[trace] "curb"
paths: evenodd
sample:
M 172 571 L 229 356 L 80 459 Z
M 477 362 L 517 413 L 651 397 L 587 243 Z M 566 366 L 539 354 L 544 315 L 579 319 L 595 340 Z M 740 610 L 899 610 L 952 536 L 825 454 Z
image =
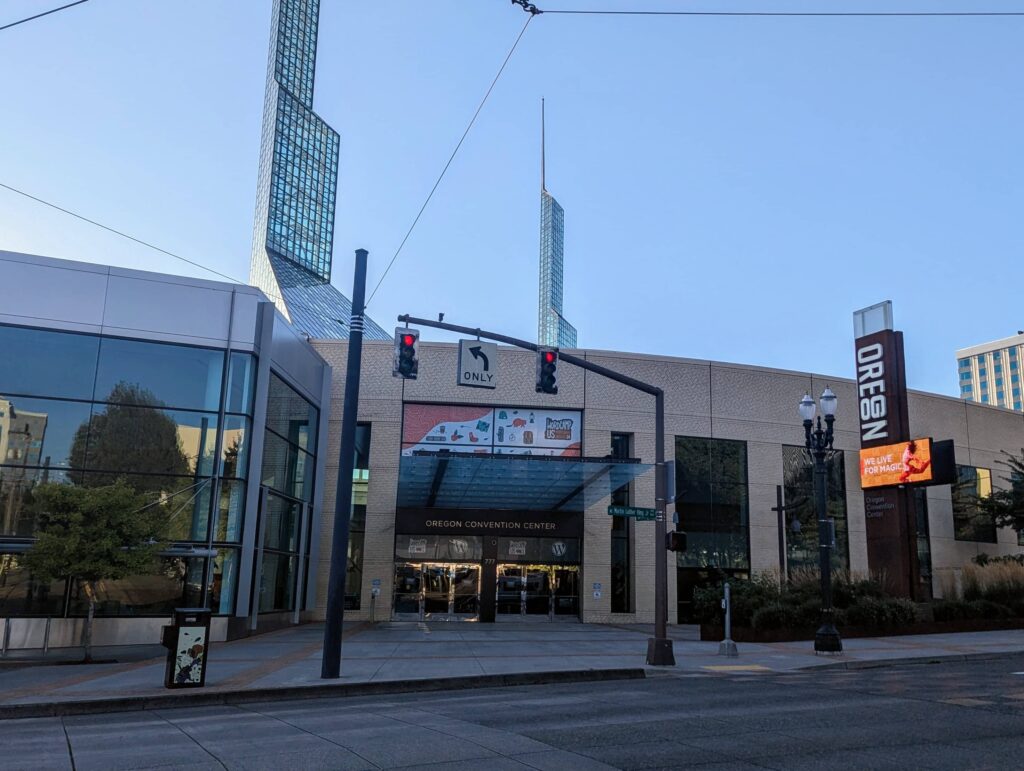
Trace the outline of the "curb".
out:
M 262 701 L 302 700 L 329 697 L 335 698 L 514 686 L 643 679 L 646 673 L 641 667 L 597 670 L 563 670 L 546 672 L 467 676 L 414 680 L 323 684 L 220 691 L 179 691 L 174 694 L 38 703 L 0 705 L 0 720 L 26 718 L 53 717 L 200 706 L 234 705 Z
M 896 666 L 921 665 L 963 662 L 1003 659 L 1004 657 L 1024 654 L 1022 650 L 991 652 L 964 654 L 956 654 L 925 656 L 839 662 L 828 664 L 818 664 L 801 667 L 802 671 L 817 670 L 860 670 L 884 668 Z

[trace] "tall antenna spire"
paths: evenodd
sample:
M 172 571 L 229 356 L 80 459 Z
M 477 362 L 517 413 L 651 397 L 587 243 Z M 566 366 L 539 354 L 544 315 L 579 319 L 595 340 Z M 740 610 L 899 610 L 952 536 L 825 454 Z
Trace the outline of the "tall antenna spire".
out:
M 544 99 L 542 96 L 542 131 L 541 154 L 541 185 L 542 191 L 546 191 L 545 180 L 545 112 Z

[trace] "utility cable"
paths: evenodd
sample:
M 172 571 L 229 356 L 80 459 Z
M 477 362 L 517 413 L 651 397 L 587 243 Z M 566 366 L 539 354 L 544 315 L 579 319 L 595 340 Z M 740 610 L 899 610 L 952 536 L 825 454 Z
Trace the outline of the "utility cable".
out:
M 247 283 L 199 263 L 108 226 L 79 214 L 4 183 L 0 181 L 0 187 L 42 204 L 66 214 L 159 252 L 226 279 L 234 283 L 242 284 Z
M 384 272 L 364 304 L 364 308 L 368 307 L 380 286 L 398 257 L 448 170 L 489 97 L 526 31 L 535 14 L 530 14 L 506 56 L 462 135 L 412 223 Z
M 1024 11 L 790 11 L 709 11 L 695 10 L 689 11 L 645 10 L 579 10 L 557 9 L 543 10 L 537 9 L 535 13 L 546 14 L 577 15 L 628 16 L 679 16 L 716 17 L 1020 17 L 1024 16 Z
M 76 2 L 72 2 L 62 6 L 10 23 L 0 27 L 0 31 L 2 31 L 39 18 L 82 4 L 89 0 L 76 0 Z

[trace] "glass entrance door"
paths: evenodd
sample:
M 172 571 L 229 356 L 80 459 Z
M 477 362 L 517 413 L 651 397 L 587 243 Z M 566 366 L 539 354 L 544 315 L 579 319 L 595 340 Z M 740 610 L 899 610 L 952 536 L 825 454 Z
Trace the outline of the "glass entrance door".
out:
M 523 597 L 525 586 L 522 567 L 518 565 L 498 565 L 497 570 L 496 603 L 496 615 L 507 617 L 523 615 Z
M 451 570 L 449 566 L 442 564 L 431 564 L 427 563 L 422 566 L 423 588 L 423 605 L 424 615 L 426 619 L 439 616 L 447 616 L 450 612 L 452 581 Z
M 497 567 L 496 610 L 498 619 L 507 620 L 515 619 L 532 620 L 579 617 L 579 566 L 502 564 Z
M 477 620 L 479 616 L 480 590 L 480 569 L 478 565 L 442 563 L 396 563 L 393 614 L 394 620 Z
M 552 568 L 544 565 L 528 565 L 523 567 L 525 588 L 524 599 L 524 615 L 532 617 L 540 617 L 549 618 L 552 614 L 551 609 Z

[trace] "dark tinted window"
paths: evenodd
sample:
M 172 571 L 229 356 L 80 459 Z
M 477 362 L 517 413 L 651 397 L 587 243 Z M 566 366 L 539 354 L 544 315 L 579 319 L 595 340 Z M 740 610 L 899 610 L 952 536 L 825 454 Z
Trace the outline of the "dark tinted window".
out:
M 37 395 L 91 400 L 96 369 L 99 338 L 85 335 L 0 326 L 0 393 Z
M 804 447 L 784 445 L 783 450 L 787 561 L 790 572 L 802 568 L 818 569 L 819 561 L 818 518 L 814 502 L 813 479 L 813 468 L 809 453 Z M 835 451 L 827 463 L 826 491 L 828 516 L 834 520 L 836 547 L 832 552 L 833 567 L 846 567 L 848 563 L 848 532 L 847 523 L 844 455 L 842 451 Z
M 95 393 L 96 401 L 118 401 L 121 386 L 127 385 L 148 396 L 149 400 L 162 406 L 177 408 L 218 411 L 224 352 L 199 348 L 110 338 L 104 338 L 100 350 Z
M 978 505 L 980 499 L 988 497 L 992 491 L 991 470 L 984 468 L 979 468 L 957 464 L 957 482 L 952 485 L 951 490 L 955 540 L 997 543 L 996 525 L 992 516 L 984 513 Z
M 273 431 L 290 442 L 310 452 L 316 452 L 316 437 L 318 418 L 318 410 L 283 381 L 272 373 L 270 382 L 267 412 L 267 428 Z
M 676 507 L 680 518 L 680 528 L 688 533 L 688 547 L 686 552 L 677 554 L 678 565 L 691 567 L 716 566 L 722 568 L 749 568 L 749 524 L 746 443 L 741 441 L 690 437 L 677 437 L 675 450 L 677 491 Z
M 312 500 L 312 480 L 314 472 L 313 457 L 289 444 L 270 432 L 266 432 L 262 473 L 262 483 L 289 496 L 301 499 Z

